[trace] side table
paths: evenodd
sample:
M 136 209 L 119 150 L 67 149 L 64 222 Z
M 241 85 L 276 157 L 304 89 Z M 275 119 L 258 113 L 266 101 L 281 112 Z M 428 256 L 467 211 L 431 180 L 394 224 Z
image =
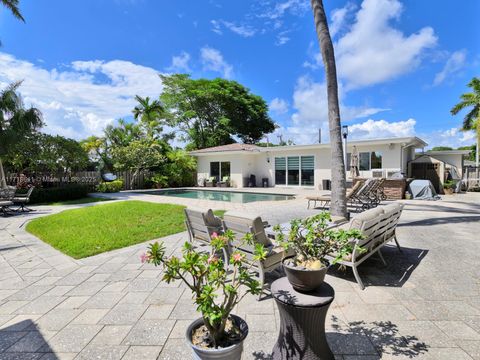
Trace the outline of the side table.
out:
M 271 293 L 275 300 L 279 310 L 280 318 L 280 330 L 277 342 L 272 351 L 273 359 L 278 360 L 292 360 L 296 359 L 309 360 L 334 360 L 334 356 L 327 342 L 325 334 L 325 321 L 327 312 L 330 305 L 334 299 L 334 289 L 328 284 L 324 282 L 320 287 L 313 291 L 308 293 L 303 293 L 295 291 L 285 276 L 273 282 L 271 286 Z

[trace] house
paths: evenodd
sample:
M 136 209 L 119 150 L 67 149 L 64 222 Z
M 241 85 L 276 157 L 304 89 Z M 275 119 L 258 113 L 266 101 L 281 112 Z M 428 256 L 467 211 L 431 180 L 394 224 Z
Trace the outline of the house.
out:
M 261 187 L 266 179 L 269 186 L 284 187 L 300 187 L 320 189 L 325 188 L 326 181 L 331 179 L 331 165 L 330 144 L 322 144 L 260 147 L 255 145 L 234 143 L 227 145 L 201 149 L 189 153 L 197 158 L 197 176 L 199 185 L 212 176 L 219 181 L 228 176 L 233 187 L 241 188 L 248 186 L 248 180 L 251 174 L 256 175 L 256 185 Z M 348 150 L 347 159 L 354 146 L 359 154 L 359 164 L 360 176 L 365 177 L 379 176 L 386 177 L 396 172 L 406 173 L 408 162 L 415 158 L 415 150 L 428 146 L 424 141 L 416 137 L 395 138 L 353 141 L 349 141 L 347 146 Z

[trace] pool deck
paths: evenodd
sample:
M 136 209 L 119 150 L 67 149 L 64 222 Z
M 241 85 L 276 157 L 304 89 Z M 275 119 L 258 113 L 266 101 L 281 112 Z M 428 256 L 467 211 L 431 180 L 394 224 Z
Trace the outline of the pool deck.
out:
M 0 219 L 0 359 L 76 360 L 81 359 L 141 359 L 184 360 L 192 357 L 184 339 L 185 329 L 191 321 L 199 316 L 191 302 L 190 292 L 180 283 L 166 284 L 160 281 L 162 272 L 151 265 L 140 263 L 139 255 L 144 252 L 148 242 L 79 260 L 75 260 L 59 252 L 25 231 L 26 222 L 34 218 L 73 208 L 104 205 L 104 203 L 66 206 L 37 206 L 34 213 Z M 327 338 L 337 360 L 421 359 L 434 360 L 465 360 L 480 359 L 480 252 L 480 192 L 445 197 L 438 201 L 407 201 L 398 229 L 398 238 L 403 249 L 402 254 L 393 246 L 387 246 L 383 252 L 388 265 L 384 266 L 375 256 L 369 259 L 358 269 L 367 287 L 362 292 L 356 284 L 350 271 L 329 271 L 326 279 L 336 290 L 336 297 L 329 310 L 327 320 Z M 246 340 L 243 359 L 268 359 L 279 330 L 279 317 L 274 301 L 267 295 L 261 302 L 248 295 L 233 311 L 247 320 L 250 332 Z M 255 211 L 273 223 L 313 214 L 319 210 L 306 210 L 306 200 L 300 197 L 296 200 L 246 204 L 235 204 L 219 202 L 196 202 L 201 207 L 237 207 L 247 211 Z M 179 198 L 123 193 L 112 196 L 150 201 L 179 203 Z M 169 251 L 177 252 L 186 238 L 186 232 L 162 238 Z M 269 275 L 269 281 L 283 274 L 278 271 Z

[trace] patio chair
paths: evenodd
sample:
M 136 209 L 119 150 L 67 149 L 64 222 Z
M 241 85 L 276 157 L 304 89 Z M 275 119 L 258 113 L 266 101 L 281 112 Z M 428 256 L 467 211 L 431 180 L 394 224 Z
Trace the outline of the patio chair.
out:
M 265 224 L 260 217 L 255 215 L 241 214 L 233 212 L 228 212 L 224 214 L 223 225 L 224 231 L 229 230 L 233 231 L 237 240 L 230 246 L 237 248 L 246 254 L 247 261 L 254 265 L 258 270 L 260 284 L 262 291 L 259 295 L 258 300 L 262 297 L 265 279 L 265 273 L 272 271 L 281 265 L 284 258 L 293 254 L 291 251 L 287 252 L 281 247 L 274 244 L 267 236 L 265 232 Z M 262 244 L 267 252 L 267 256 L 265 260 L 253 263 L 254 245 L 242 244 L 241 239 L 248 233 L 252 234 L 254 243 Z
M 19 206 L 17 210 L 15 211 L 25 212 L 29 212 L 34 210 L 27 207 L 25 206 L 30 202 L 30 197 L 35 187 L 33 186 L 28 189 L 28 190 L 26 194 L 15 194 L 15 195 L 12 200 L 14 204 Z
M 13 199 L 15 194 L 16 188 L 10 186 L 4 189 L 0 189 L 0 210 L 3 216 L 6 216 L 11 215 L 12 211 L 10 207 L 11 206 L 13 205 Z
M 222 181 L 218 182 L 217 185 L 219 187 L 230 187 L 230 177 L 228 176 L 224 176 L 222 179 Z
M 370 209 L 362 213 L 357 215 L 347 224 L 341 227 L 345 229 L 359 229 L 365 237 L 362 239 L 353 241 L 353 246 L 352 253 L 336 263 L 340 265 L 351 267 L 359 287 L 363 290 L 365 287 L 358 273 L 357 267 L 374 254 L 378 254 L 382 262 L 386 265 L 386 263 L 381 252 L 381 248 L 387 243 L 393 240 L 400 252 L 402 251 L 396 235 L 396 230 L 404 205 L 399 203 L 393 203 L 388 205 Z M 331 260 L 335 258 L 335 254 L 332 254 L 327 257 Z
M 216 178 L 214 177 L 209 177 L 205 182 L 205 186 L 208 187 L 215 187 L 216 185 Z
M 193 243 L 196 241 L 204 245 L 210 245 L 212 233 L 223 234 L 222 222 L 220 218 L 216 217 L 211 209 L 205 211 L 189 208 L 184 209 L 185 215 L 185 222 L 190 242 Z M 228 261 L 228 252 L 226 249 L 223 254 L 225 261 Z
M 308 202 L 307 208 L 309 209 L 312 202 L 314 203 L 314 208 L 316 207 L 316 203 L 319 202 L 321 207 L 324 208 L 331 202 L 331 195 L 329 194 L 324 194 L 326 195 L 312 196 L 308 196 L 305 198 L 309 201 Z M 347 203 L 351 203 L 354 201 L 355 197 L 358 193 L 363 184 L 363 182 L 361 181 L 357 181 L 355 185 L 349 190 L 348 189 L 346 194 L 347 202 Z

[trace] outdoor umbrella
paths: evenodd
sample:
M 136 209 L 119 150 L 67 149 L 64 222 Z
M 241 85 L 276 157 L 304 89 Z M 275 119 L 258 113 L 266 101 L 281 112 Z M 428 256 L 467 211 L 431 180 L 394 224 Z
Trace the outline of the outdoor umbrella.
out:
M 350 171 L 352 179 L 359 176 L 359 155 L 355 145 L 351 154 L 350 165 Z

